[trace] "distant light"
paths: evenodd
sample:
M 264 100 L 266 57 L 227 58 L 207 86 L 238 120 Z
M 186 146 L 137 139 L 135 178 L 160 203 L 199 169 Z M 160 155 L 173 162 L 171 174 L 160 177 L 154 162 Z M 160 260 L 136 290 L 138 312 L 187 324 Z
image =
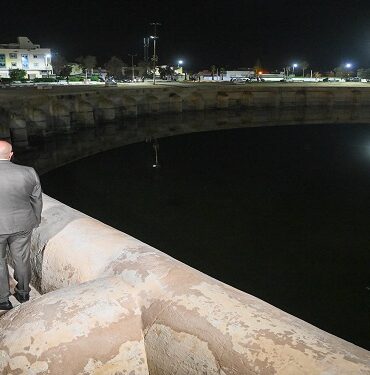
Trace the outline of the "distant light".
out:
M 184 64 L 183 63 L 183 60 L 179 60 L 178 63 L 180 65 Z
M 350 63 L 346 63 L 345 67 L 347 68 L 351 68 L 352 66 L 352 64 Z
M 264 73 L 261 71 L 259 71 L 258 74 L 261 75 Z
M 299 64 L 295 63 L 293 65 L 294 68 L 298 67 L 298 65 Z

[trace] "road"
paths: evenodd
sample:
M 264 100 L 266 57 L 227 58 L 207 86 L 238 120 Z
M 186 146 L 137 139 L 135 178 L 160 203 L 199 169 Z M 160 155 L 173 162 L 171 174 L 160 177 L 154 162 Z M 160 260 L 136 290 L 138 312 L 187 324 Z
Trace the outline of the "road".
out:
M 0 86 L 0 98 L 24 95 L 31 96 L 38 96 L 41 94 L 72 94 L 74 93 L 105 90 L 133 90 L 146 88 L 151 89 L 162 89 L 165 85 L 166 87 L 187 88 L 211 88 L 221 89 L 227 87 L 244 88 L 249 88 L 253 87 L 258 88 L 266 87 L 269 88 L 274 87 L 278 88 L 297 87 L 307 88 L 312 87 L 316 88 L 321 87 L 325 88 L 334 87 L 370 88 L 370 83 L 354 82 L 291 82 L 293 83 L 277 82 L 249 83 L 234 84 L 229 82 L 173 82 L 157 81 L 156 86 L 151 83 L 153 82 L 119 83 L 116 87 L 106 86 L 99 84 L 78 85 L 74 84 L 66 85 L 39 84 L 38 86 Z

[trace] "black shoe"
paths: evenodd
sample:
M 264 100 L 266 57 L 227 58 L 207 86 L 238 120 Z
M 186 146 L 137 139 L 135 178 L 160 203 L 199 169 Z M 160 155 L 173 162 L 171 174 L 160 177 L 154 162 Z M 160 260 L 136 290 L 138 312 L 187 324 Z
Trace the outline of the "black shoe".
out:
M 13 307 L 12 303 L 8 300 L 8 301 L 0 303 L 0 310 L 11 310 Z
M 29 301 L 29 293 L 25 294 L 27 295 L 22 295 L 17 292 L 16 292 L 12 295 L 21 303 L 23 303 Z

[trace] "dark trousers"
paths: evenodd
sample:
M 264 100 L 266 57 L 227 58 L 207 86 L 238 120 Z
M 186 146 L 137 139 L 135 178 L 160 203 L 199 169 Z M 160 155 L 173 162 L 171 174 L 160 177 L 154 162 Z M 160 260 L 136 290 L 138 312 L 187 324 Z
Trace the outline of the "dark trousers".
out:
M 0 302 L 6 302 L 10 296 L 9 283 L 9 275 L 6 257 L 6 249 L 8 244 L 14 264 L 14 277 L 17 282 L 16 288 L 15 289 L 19 294 L 24 296 L 30 292 L 31 271 L 30 258 L 30 247 L 32 230 L 10 234 L 1 234 L 0 237 Z

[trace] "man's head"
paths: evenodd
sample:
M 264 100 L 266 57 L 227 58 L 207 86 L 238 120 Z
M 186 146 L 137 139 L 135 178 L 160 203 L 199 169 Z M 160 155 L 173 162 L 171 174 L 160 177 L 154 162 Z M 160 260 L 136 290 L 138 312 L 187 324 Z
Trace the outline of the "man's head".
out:
M 6 141 L 0 140 L 0 159 L 3 159 L 10 160 L 13 155 L 12 148 L 11 144 Z

